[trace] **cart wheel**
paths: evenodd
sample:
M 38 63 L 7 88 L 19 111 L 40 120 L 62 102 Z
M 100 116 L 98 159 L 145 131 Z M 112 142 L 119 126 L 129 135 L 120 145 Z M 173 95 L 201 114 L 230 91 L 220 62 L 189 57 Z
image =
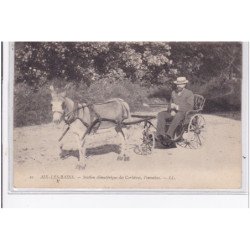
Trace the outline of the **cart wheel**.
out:
M 203 116 L 199 114 L 196 114 L 190 118 L 190 122 L 189 122 L 187 130 L 185 130 L 180 140 L 176 142 L 176 145 L 184 148 L 195 149 L 197 149 L 204 145 L 205 141 L 206 125 L 205 120 Z
M 152 154 L 153 151 L 155 147 L 155 137 L 154 133 L 150 131 L 150 126 L 146 127 L 145 127 L 143 131 L 142 143 L 134 148 L 134 152 L 137 154 L 142 155 L 147 155 Z
M 148 152 L 145 154 L 152 154 L 153 151 L 155 147 L 155 135 L 152 133 L 150 133 L 150 135 L 149 133 L 145 139 L 145 143 L 142 144 L 145 146 L 144 151 Z

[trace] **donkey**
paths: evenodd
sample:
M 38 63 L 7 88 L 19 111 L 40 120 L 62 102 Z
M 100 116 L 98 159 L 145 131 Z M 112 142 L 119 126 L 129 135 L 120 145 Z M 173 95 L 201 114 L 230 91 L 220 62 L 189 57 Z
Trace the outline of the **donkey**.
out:
M 51 103 L 53 116 L 53 122 L 58 124 L 64 121 L 68 126 L 67 130 L 62 135 L 61 139 L 69 129 L 75 135 L 78 147 L 79 153 L 79 158 L 78 167 L 82 169 L 86 168 L 86 138 L 91 130 L 90 129 L 92 126 L 94 130 L 107 128 L 114 127 L 120 139 L 120 153 L 116 160 L 129 160 L 129 158 L 126 154 L 127 145 L 126 144 L 126 138 L 121 126 L 123 121 L 131 117 L 129 105 L 123 100 L 118 98 L 115 98 L 102 103 L 88 104 L 85 103 L 81 104 L 75 102 L 66 96 L 66 91 L 60 92 L 56 91 L 52 85 L 50 88 L 52 99 Z M 61 141 L 59 145 L 59 151 L 61 157 L 62 155 L 63 147 L 63 143 Z M 97 122 L 94 127 L 92 122 L 101 120 L 102 119 L 107 119 L 105 121 Z M 111 121 L 107 121 L 109 119 Z

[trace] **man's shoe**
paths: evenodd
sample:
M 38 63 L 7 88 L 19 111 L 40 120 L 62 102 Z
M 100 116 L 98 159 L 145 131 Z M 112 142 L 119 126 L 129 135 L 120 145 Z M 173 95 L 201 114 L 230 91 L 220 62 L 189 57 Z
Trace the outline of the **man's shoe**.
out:
M 155 138 L 156 141 L 162 141 L 163 139 L 163 135 L 156 135 Z
M 156 141 L 171 141 L 174 140 L 170 137 L 172 136 L 167 135 L 158 135 L 155 137 Z
M 174 139 L 169 135 L 167 135 L 163 138 L 166 139 L 168 141 L 172 141 Z

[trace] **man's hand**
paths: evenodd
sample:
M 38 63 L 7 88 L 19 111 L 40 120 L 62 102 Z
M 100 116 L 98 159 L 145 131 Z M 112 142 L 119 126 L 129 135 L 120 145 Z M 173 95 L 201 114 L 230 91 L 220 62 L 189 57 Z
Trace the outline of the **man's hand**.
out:
M 173 109 L 171 112 L 171 116 L 175 116 L 176 114 L 176 113 Z
M 173 109 L 178 110 L 179 108 L 179 106 L 174 103 L 171 103 L 171 109 Z

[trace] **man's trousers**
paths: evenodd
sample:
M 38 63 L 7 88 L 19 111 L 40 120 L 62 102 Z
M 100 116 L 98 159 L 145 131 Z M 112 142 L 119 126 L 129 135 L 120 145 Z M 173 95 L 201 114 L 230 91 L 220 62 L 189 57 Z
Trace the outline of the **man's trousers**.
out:
M 157 135 L 163 135 L 163 136 L 167 135 L 173 138 L 174 136 L 175 131 L 178 126 L 185 117 L 185 112 L 177 112 L 175 116 L 171 116 L 170 112 L 166 111 L 161 111 L 163 112 L 159 112 L 157 116 Z M 166 122 L 169 122 L 172 121 L 166 133 L 165 129 L 166 125 Z

